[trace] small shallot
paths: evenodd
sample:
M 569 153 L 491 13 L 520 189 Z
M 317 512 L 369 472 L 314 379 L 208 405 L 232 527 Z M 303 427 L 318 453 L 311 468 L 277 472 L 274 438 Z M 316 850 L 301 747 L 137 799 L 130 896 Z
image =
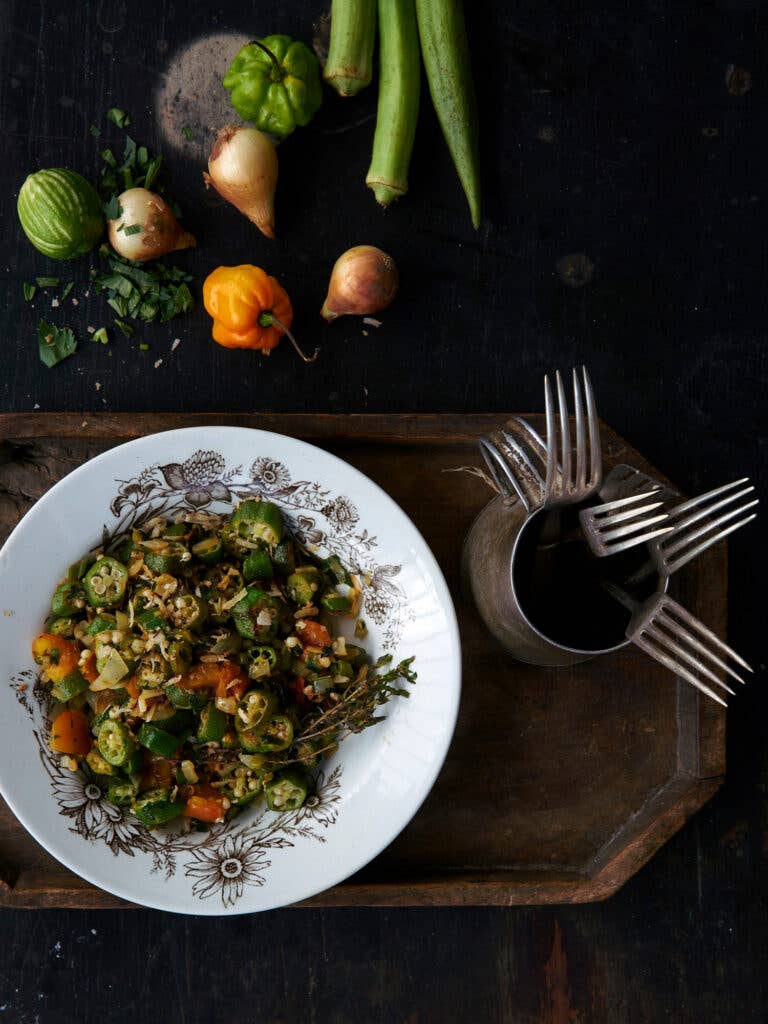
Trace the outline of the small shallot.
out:
M 381 250 L 368 244 L 351 248 L 338 258 L 333 268 L 326 299 L 320 313 L 329 323 L 342 315 L 357 315 L 364 316 L 387 308 L 395 297 L 398 287 L 398 272 L 393 259 Z
M 222 197 L 233 205 L 259 228 L 262 233 L 270 238 L 274 238 L 274 197 L 277 183 L 278 169 L 277 153 L 274 145 L 267 135 L 252 127 L 228 125 L 220 130 L 209 157 L 208 172 L 202 173 L 207 186 L 213 186 Z
M 108 221 L 109 242 L 114 250 L 125 259 L 141 262 L 157 258 L 174 251 L 193 247 L 197 244 L 194 236 L 182 228 L 167 202 L 159 195 L 143 188 L 130 188 L 118 197 L 120 213 L 116 219 Z

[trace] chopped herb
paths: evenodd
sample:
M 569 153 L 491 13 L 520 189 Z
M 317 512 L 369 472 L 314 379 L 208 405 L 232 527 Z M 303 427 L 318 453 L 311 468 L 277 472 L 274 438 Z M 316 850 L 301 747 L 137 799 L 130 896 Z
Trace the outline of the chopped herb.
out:
M 122 214 L 122 209 L 119 204 L 117 195 L 113 194 L 108 201 L 103 206 L 104 215 L 107 220 L 117 220 Z
M 23 290 L 25 301 L 30 301 L 33 299 L 36 292 L 36 286 L 30 283 L 24 282 L 23 285 Z
M 148 351 L 150 346 L 146 343 L 140 343 L 139 347 L 141 351 Z
M 77 345 L 73 332 L 67 328 L 60 328 L 43 320 L 38 325 L 38 335 L 39 357 L 46 367 L 51 368 L 65 358 L 71 355 L 76 351 Z
M 195 136 L 194 132 L 190 127 L 185 125 L 181 129 L 181 133 L 187 141 L 195 141 Z
M 115 324 L 125 337 L 131 337 L 134 332 L 134 328 L 129 324 L 123 320 L 117 318 L 113 319 Z
M 94 124 L 90 124 L 89 130 L 91 135 L 97 138 L 101 135 L 101 129 Z
M 74 281 L 70 281 L 65 284 L 61 294 L 61 300 L 66 299 L 72 290 L 74 286 Z
M 109 339 L 106 327 L 102 327 L 94 332 L 93 336 L 93 340 L 101 343 L 102 344 L 108 344 Z
M 123 231 L 126 236 L 130 236 L 144 231 L 143 225 L 137 223 L 130 225 L 121 227 Z
M 163 161 L 162 156 L 152 156 L 147 147 L 136 143 L 134 139 L 126 135 L 124 150 L 122 160 L 119 164 L 112 151 L 108 149 L 101 153 L 105 165 L 101 170 L 99 188 L 103 198 L 110 201 L 115 194 L 132 187 L 155 188 L 162 193 L 164 188 L 155 184 Z M 113 215 L 107 219 L 117 219 Z
M 106 118 L 120 128 L 125 128 L 131 125 L 131 118 L 126 112 L 119 108 L 113 107 L 106 113 Z
M 188 285 L 193 276 L 177 268 L 167 266 L 160 262 L 155 262 L 148 266 L 139 265 L 115 255 L 107 246 L 102 246 L 100 252 L 108 260 L 109 272 L 96 277 L 94 283 L 97 291 L 104 294 L 108 303 L 120 319 L 129 319 L 166 322 L 177 315 L 191 311 L 194 307 L 194 299 Z
M 101 151 L 101 156 L 104 163 L 108 165 L 111 169 L 117 168 L 117 161 L 111 149 L 108 148 Z
M 57 287 L 59 284 L 59 278 L 55 277 L 37 277 L 36 280 L 37 286 L 41 288 Z

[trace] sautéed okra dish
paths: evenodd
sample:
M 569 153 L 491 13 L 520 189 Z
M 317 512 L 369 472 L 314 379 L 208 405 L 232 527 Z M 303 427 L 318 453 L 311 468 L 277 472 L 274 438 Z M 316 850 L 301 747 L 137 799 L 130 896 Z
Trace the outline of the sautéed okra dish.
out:
M 32 645 L 32 655 L 52 701 L 49 745 L 68 770 L 84 772 L 112 803 L 131 813 L 148 829 L 179 819 L 198 831 L 232 819 L 247 806 L 262 803 L 272 812 L 295 811 L 313 794 L 313 772 L 344 738 L 382 720 L 380 708 L 393 695 L 408 696 L 407 685 L 416 681 L 410 658 L 393 667 L 387 655 L 372 663 L 360 643 L 344 638 L 342 626 L 359 641 L 367 634 L 360 616 L 361 583 L 335 554 L 323 558 L 299 544 L 288 532 L 279 507 L 268 501 L 248 499 L 227 516 L 192 511 L 173 521 L 159 515 L 74 563 L 53 589 L 50 618 Z

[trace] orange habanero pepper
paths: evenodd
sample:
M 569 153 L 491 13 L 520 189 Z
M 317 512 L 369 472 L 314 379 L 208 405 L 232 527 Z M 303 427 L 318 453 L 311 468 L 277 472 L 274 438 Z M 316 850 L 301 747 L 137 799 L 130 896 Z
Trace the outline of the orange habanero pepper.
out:
M 311 360 L 304 355 L 289 330 L 294 314 L 287 294 L 275 278 L 268 275 L 260 268 L 249 264 L 233 267 L 219 267 L 206 277 L 203 287 L 203 297 L 206 310 L 213 318 L 213 339 L 224 347 L 257 350 L 267 354 L 278 345 L 281 335 L 285 333 L 303 360 L 310 363 L 317 357 L 317 351 Z

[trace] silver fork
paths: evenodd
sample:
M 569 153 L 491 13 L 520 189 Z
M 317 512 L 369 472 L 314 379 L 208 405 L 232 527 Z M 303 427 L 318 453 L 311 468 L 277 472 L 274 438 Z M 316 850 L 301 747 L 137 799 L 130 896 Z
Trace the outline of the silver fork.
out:
M 538 433 L 523 417 L 512 417 L 505 425 L 479 440 L 480 450 L 487 467 L 503 498 L 508 501 L 520 500 L 527 513 L 540 506 L 544 499 L 546 456 L 546 446 Z
M 728 677 L 742 684 L 746 681 L 735 670 L 728 659 L 749 672 L 753 671 L 747 662 L 699 620 L 666 594 L 656 594 L 641 605 L 621 588 L 611 583 L 604 583 L 605 589 L 633 613 L 626 631 L 628 639 L 651 657 L 718 703 L 727 707 L 725 700 L 703 680 L 707 680 L 731 694 L 736 694 L 721 676 Z
M 666 576 L 671 575 L 711 546 L 723 539 L 731 533 L 755 519 L 757 513 L 752 511 L 759 503 L 759 498 L 750 499 L 755 487 L 748 483 L 748 478 L 742 478 L 685 501 L 668 510 L 671 529 L 651 546 L 651 559 L 637 570 L 627 581 L 627 585 L 634 585 L 657 572 Z
M 602 480 L 602 461 L 599 423 L 590 380 L 585 367 L 582 367 L 584 398 L 582 400 L 582 387 L 576 369 L 572 371 L 575 430 L 575 465 L 571 438 L 570 423 L 564 386 L 560 372 L 555 373 L 558 408 L 557 424 L 549 376 L 544 377 L 546 432 L 546 467 L 543 503 L 545 507 L 580 502 L 599 488 Z M 584 410 L 584 399 L 586 403 L 586 422 Z
M 659 487 L 649 490 L 580 510 L 579 516 L 582 532 L 594 554 L 600 557 L 607 557 L 652 540 L 670 532 L 673 528 L 666 525 L 670 514 L 662 509 L 663 501 L 659 495 Z

